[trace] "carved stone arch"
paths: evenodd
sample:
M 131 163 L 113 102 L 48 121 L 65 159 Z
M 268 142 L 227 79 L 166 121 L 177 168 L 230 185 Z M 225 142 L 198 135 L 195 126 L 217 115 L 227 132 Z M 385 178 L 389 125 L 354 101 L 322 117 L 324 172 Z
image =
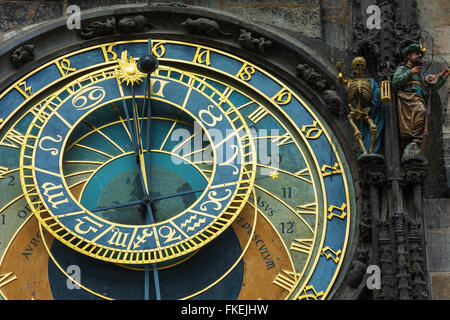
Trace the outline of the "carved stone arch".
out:
M 67 30 L 65 18 L 56 19 L 30 28 L 19 37 L 5 41 L 0 49 L 0 92 L 38 66 L 72 51 L 99 44 L 127 39 L 145 39 L 148 35 L 154 38 L 163 37 L 172 40 L 183 40 L 233 53 L 237 56 L 250 61 L 266 70 L 288 84 L 309 102 L 332 131 L 336 137 L 346 158 L 355 185 L 356 199 L 360 198 L 358 165 L 355 158 L 353 134 L 346 120 L 337 116 L 342 104 L 334 65 L 313 48 L 308 46 L 291 36 L 269 27 L 245 22 L 228 13 L 218 10 L 182 5 L 139 5 L 115 6 L 88 10 L 82 13 L 82 30 Z M 360 221 L 359 213 L 362 208 L 357 208 L 356 227 L 349 243 L 345 261 L 330 293 L 329 298 L 342 286 L 346 286 L 345 278 L 352 265 L 353 257 L 359 255 L 356 251 L 360 232 L 358 228 Z M 11 55 L 19 48 L 26 45 L 33 45 L 33 58 L 26 59 L 20 66 L 11 64 Z M 213 29 L 186 28 L 187 19 L 194 21 L 201 18 L 205 24 L 204 28 L 210 27 Z M 339 299 L 354 298 L 355 290 L 340 290 Z M 239 37 L 244 33 L 252 39 L 253 47 Z M 88 33 L 86 28 L 92 30 L 98 28 L 98 33 L 92 32 Z M 136 16 L 145 17 L 133 24 Z

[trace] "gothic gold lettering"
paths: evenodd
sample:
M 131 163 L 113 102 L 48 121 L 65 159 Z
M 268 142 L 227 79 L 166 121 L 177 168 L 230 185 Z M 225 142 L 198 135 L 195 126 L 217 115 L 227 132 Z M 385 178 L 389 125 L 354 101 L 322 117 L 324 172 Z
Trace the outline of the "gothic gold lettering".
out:
M 27 86 L 26 81 L 21 81 L 16 87 L 17 90 L 26 98 L 28 98 L 32 93 L 32 88 Z
M 52 207 L 56 209 L 57 209 L 59 205 L 64 203 L 68 203 L 69 201 L 64 195 L 64 191 L 56 192 L 54 191 L 58 190 L 62 190 L 63 186 L 60 184 L 56 185 L 50 182 L 45 182 L 41 187 L 44 191 L 43 195 L 47 197 L 47 201 L 50 202 Z
M 194 62 L 200 64 L 204 64 L 208 66 L 210 65 L 210 50 L 206 49 L 201 49 L 203 48 L 198 47 L 195 54 L 193 61 Z
M 114 228 L 110 231 L 114 233 L 113 234 L 111 238 L 108 240 L 108 244 L 122 247 L 126 247 L 126 242 L 129 235 L 129 233 L 121 232 L 119 228 Z
M 300 300 L 316 300 L 320 297 L 323 296 L 323 291 L 317 292 L 313 285 L 309 285 L 309 286 L 304 287 L 303 294 L 297 298 Z
M 77 223 L 74 228 L 77 233 L 83 235 L 88 234 L 86 233 L 92 232 L 96 233 L 99 227 L 100 229 L 103 225 L 95 221 L 86 215 L 85 217 L 76 219 Z M 90 225 L 85 229 L 80 227 L 88 223 L 95 225 L 96 227 Z
M 110 62 L 108 61 L 116 60 L 117 58 L 117 53 L 113 51 L 114 45 L 108 45 L 110 46 L 106 46 L 102 47 L 102 51 L 104 56 L 105 62 Z
M 323 130 L 317 127 L 317 122 L 314 120 L 312 125 L 304 125 L 301 130 L 305 135 L 306 138 L 309 139 L 314 139 L 312 140 L 319 138 L 323 131 Z
M 165 45 L 164 47 L 165 42 L 157 42 L 152 45 L 152 53 L 155 57 L 160 58 L 164 56 L 165 52 Z
M 256 72 L 255 68 L 245 63 L 244 63 L 240 70 L 239 71 L 236 75 L 238 78 L 244 81 L 248 81 L 251 80 L 252 75 Z
M 71 73 L 76 71 L 76 68 L 71 67 L 71 61 L 68 59 L 62 59 L 61 61 L 57 62 L 56 63 L 57 66 L 62 75 L 65 76 Z
M 291 92 L 284 88 L 283 89 L 279 91 L 276 95 L 272 97 L 272 100 L 279 105 L 285 105 L 291 102 L 292 96 Z
M 328 209 L 329 214 L 328 214 L 327 218 L 330 220 L 334 217 L 336 217 L 340 219 L 344 219 L 345 218 L 347 214 L 346 209 L 347 205 L 348 204 L 344 203 L 340 206 L 342 207 L 333 206 L 335 205 L 330 205 Z M 336 213 L 334 212 L 335 210 L 339 212 L 340 210 L 340 213 Z
M 342 172 L 342 171 L 339 166 L 339 163 L 335 163 L 334 166 L 323 165 L 321 169 L 322 175 L 324 177 L 325 177 L 336 174 L 341 174 Z

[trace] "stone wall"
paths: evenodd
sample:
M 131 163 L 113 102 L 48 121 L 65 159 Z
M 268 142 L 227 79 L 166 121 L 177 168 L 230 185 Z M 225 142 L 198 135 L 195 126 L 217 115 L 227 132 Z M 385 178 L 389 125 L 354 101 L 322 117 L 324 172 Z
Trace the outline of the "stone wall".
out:
M 147 3 L 153 5 L 160 3 L 175 5 L 193 5 L 222 10 L 233 14 L 244 21 L 270 25 L 291 32 L 317 39 L 321 39 L 336 48 L 344 48 L 348 45 L 351 16 L 350 0 L 223 0 L 176 0 L 168 1 L 162 0 L 158 1 L 132 0 L 53 0 L 19 1 L 12 0 L 8 1 L 0 1 L 0 35 L 10 31 L 51 19 L 57 18 L 66 15 L 67 7 L 76 4 L 83 10 L 116 5 Z
M 450 159 L 450 87 L 448 82 L 439 92 L 443 103 L 442 108 L 441 120 L 442 126 L 442 141 L 443 161 L 445 168 L 443 173 L 446 177 L 446 185 L 443 186 L 448 189 L 441 195 L 447 198 L 425 200 L 425 233 L 427 244 L 427 259 L 431 289 L 431 298 L 450 300 L 450 198 Z M 434 70 L 430 70 L 431 73 L 436 73 L 446 66 L 450 66 L 450 2 L 447 0 L 418 0 L 419 18 L 420 24 L 429 34 L 432 37 L 434 46 L 427 48 L 427 52 L 428 60 L 432 56 L 435 62 L 435 66 Z
M 431 41 L 427 41 L 427 49 L 426 56 L 428 61 L 433 60 L 433 64 L 429 71 L 434 74 L 440 72 L 443 67 L 450 66 L 450 2 L 447 0 L 423 0 L 418 2 L 419 18 L 419 22 L 423 29 L 426 30 Z M 441 118 L 442 128 L 442 141 L 445 170 L 447 192 L 443 194 L 450 197 L 450 120 L 449 95 L 450 87 L 448 82 L 439 92 L 443 106 Z

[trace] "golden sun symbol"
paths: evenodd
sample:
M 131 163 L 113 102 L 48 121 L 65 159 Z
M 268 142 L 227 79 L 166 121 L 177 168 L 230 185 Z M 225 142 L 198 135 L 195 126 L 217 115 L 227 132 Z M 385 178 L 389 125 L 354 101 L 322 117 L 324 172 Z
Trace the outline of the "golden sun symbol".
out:
M 130 83 L 133 85 L 142 81 L 145 76 L 145 74 L 140 71 L 137 66 L 137 59 L 130 57 L 128 60 L 128 54 L 126 50 L 122 51 L 121 59 L 118 59 L 118 63 L 119 67 L 117 70 L 117 77 L 121 83 L 125 81 L 128 86 Z

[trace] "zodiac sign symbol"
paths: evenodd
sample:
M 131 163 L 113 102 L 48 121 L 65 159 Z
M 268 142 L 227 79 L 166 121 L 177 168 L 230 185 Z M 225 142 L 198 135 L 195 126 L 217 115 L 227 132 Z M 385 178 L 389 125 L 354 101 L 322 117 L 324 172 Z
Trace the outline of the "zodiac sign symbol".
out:
M 219 166 L 229 166 L 233 167 L 233 175 L 235 175 L 239 173 L 239 170 L 237 166 L 233 164 L 238 154 L 239 150 L 237 146 L 236 145 L 232 145 L 231 148 L 232 148 L 234 153 L 233 156 L 223 163 L 220 163 Z
M 57 185 L 54 184 L 49 182 L 47 182 L 42 185 L 42 189 L 44 189 L 44 194 L 47 198 L 48 202 L 50 202 L 53 208 L 57 209 L 60 204 L 69 202 L 69 200 L 65 197 L 63 192 L 55 193 L 51 195 L 49 193 L 59 189 L 63 189 L 62 185 L 61 184 Z M 54 199 L 59 199 L 57 198 L 62 198 L 62 199 L 58 201 L 54 201 Z
M 163 242 L 165 243 L 170 242 L 177 240 L 181 240 L 181 235 L 179 235 L 176 237 L 174 237 L 176 233 L 175 229 L 172 228 L 168 226 L 162 226 L 158 231 L 160 236 L 166 239 L 167 240 Z M 167 232 L 166 232 L 163 230 L 167 230 Z M 164 233 L 162 232 L 164 231 Z
M 42 145 L 43 142 L 47 140 L 54 141 L 52 142 L 58 143 L 62 141 L 62 136 L 58 135 L 57 134 L 57 139 L 54 138 L 49 136 L 46 136 L 41 139 L 39 143 L 39 147 L 44 151 L 49 151 L 51 155 L 55 155 L 54 156 L 58 155 L 59 152 L 57 148 L 44 148 Z
M 138 240 L 133 243 L 133 249 L 139 248 L 141 244 L 147 241 L 147 237 L 148 238 L 152 236 L 153 236 L 153 231 L 149 229 L 144 229 L 142 233 L 142 235 L 136 237 L 137 239 Z
M 129 235 L 129 233 L 127 233 L 121 232 L 119 228 L 114 228 L 111 230 L 113 233 L 113 235 L 108 241 L 109 244 L 117 246 L 126 247 L 126 242 Z
M 60 70 L 63 75 L 67 75 L 72 72 L 76 71 L 76 68 L 70 67 L 71 63 L 70 60 L 66 59 L 63 59 L 59 64 L 59 66 Z
M 206 108 L 208 109 L 202 109 L 198 114 L 199 118 L 207 125 L 211 127 L 215 126 L 218 123 L 216 122 L 222 121 L 223 117 L 221 113 L 217 116 L 212 113 L 210 109 L 212 109 L 215 107 L 212 105 L 210 105 Z M 212 121 L 210 122 L 206 121 L 204 118 L 204 116 L 205 114 L 210 117 Z
M 226 189 L 227 195 L 223 197 L 219 198 L 217 196 L 218 192 L 213 190 L 214 191 L 210 191 L 208 195 L 209 200 L 204 202 L 200 207 L 201 210 L 203 211 L 207 211 L 206 205 L 209 203 L 212 203 L 216 206 L 212 209 L 217 210 L 221 210 L 221 209 L 223 206 L 220 202 L 230 197 L 232 193 L 233 192 L 229 189 Z
M 85 110 L 91 108 L 92 108 L 100 103 L 106 95 L 105 91 L 102 87 L 98 86 L 94 86 L 86 88 L 85 89 L 81 91 L 74 97 L 72 101 L 72 105 L 78 110 Z M 93 101 L 93 103 L 89 104 L 88 105 L 88 101 Z M 84 94 L 88 93 L 87 96 Z
M 206 220 L 207 219 L 204 218 L 200 219 L 191 226 L 189 226 L 187 227 L 187 231 L 192 231 L 194 230 L 202 224 L 206 222 Z M 194 214 L 183 223 L 182 223 L 180 227 L 183 228 L 190 224 L 193 221 L 197 219 L 197 215 L 195 214 Z

